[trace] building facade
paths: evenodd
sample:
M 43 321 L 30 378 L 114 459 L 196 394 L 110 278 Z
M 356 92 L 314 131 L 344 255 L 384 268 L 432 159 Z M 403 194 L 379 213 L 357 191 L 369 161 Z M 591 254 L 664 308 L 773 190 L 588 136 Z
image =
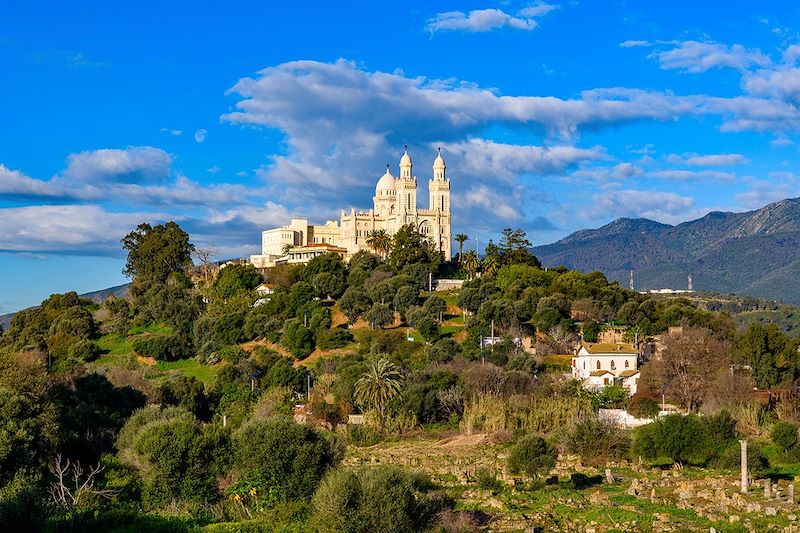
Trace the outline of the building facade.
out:
M 618 385 L 627 389 L 631 395 L 636 393 L 640 374 L 638 368 L 638 350 L 631 344 L 613 343 L 602 343 L 598 344 L 582 343 L 576 356 L 572 358 L 572 377 L 581 381 L 586 389 L 597 390 L 609 385 Z
M 373 208 L 364 212 L 342 210 L 339 221 L 328 221 L 323 225 L 309 225 L 307 218 L 293 218 L 287 226 L 262 231 L 262 254 L 250 256 L 251 263 L 261 268 L 289 262 L 288 252 L 294 248 L 323 244 L 346 250 L 345 259 L 362 250 L 374 251 L 366 243 L 372 231 L 383 230 L 392 236 L 404 225 L 411 224 L 449 261 L 452 256 L 450 182 L 446 172 L 446 165 L 440 150 L 433 163 L 432 176 L 428 181 L 428 209 L 418 207 L 417 200 L 418 179 L 413 172 L 413 162 L 406 149 L 400 161 L 398 177 L 392 174 L 388 165 L 385 174 L 378 179 L 373 200 Z M 296 254 L 292 262 L 296 262 Z

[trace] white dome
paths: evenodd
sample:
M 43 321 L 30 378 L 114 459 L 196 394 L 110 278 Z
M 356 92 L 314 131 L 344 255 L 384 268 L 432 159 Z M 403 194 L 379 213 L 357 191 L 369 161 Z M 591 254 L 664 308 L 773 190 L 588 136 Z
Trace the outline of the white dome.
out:
M 387 168 L 386 172 L 379 180 L 376 186 L 376 192 L 381 191 L 387 191 L 396 189 L 396 181 L 395 177 L 391 174 Z
M 445 162 L 441 154 L 441 148 L 439 148 L 437 157 L 435 158 L 433 166 L 436 169 L 441 168 L 445 168 Z
M 412 161 L 409 155 L 406 146 L 406 149 L 400 161 L 400 166 L 410 166 L 412 165 Z

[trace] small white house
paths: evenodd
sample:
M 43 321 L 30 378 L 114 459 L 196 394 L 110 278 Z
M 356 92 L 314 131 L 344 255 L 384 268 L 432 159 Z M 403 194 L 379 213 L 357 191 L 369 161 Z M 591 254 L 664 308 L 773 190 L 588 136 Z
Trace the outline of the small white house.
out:
M 262 283 L 255 288 L 255 292 L 261 297 L 265 297 L 271 295 L 275 292 L 274 286 L 266 283 Z
M 632 344 L 616 343 L 582 343 L 576 356 L 572 358 L 572 377 L 583 382 L 585 388 L 596 390 L 608 385 L 619 385 L 627 389 L 631 395 L 635 394 L 639 378 L 638 363 L 638 352 Z

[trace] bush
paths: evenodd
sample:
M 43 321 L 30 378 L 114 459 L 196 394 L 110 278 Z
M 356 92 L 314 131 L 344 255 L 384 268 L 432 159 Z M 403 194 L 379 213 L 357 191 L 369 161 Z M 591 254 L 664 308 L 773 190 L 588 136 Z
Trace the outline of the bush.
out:
M 652 419 L 656 417 L 660 410 L 659 404 L 651 398 L 639 395 L 634 395 L 630 400 L 627 409 L 628 413 L 637 418 L 644 419 Z
M 146 337 L 135 339 L 132 344 L 133 349 L 136 354 L 145 357 L 150 357 L 161 360 L 172 361 L 192 357 L 191 346 L 188 340 L 178 335 L 152 334 Z
M 423 316 L 416 322 L 416 328 L 426 341 L 433 343 L 439 339 L 440 335 L 440 327 L 436 320 L 429 316 Z
M 513 474 L 521 474 L 534 478 L 547 473 L 555 466 L 557 457 L 557 452 L 555 448 L 544 439 L 537 435 L 527 435 L 523 437 L 514 445 L 508 458 L 508 465 L 509 471 Z
M 769 468 L 769 462 L 760 445 L 753 442 L 748 442 L 747 457 L 749 475 L 755 478 L 761 477 L 765 475 Z M 718 458 L 713 461 L 713 466 L 724 469 L 739 470 L 741 465 L 741 450 L 739 442 L 730 443 Z
M 798 438 L 798 426 L 794 423 L 786 421 L 781 421 L 774 424 L 771 434 L 771 438 L 774 443 L 785 452 L 792 448 L 797 444 Z
M 575 420 L 562 436 L 561 441 L 564 447 L 568 452 L 580 455 L 583 463 L 592 466 L 600 466 L 611 460 L 622 458 L 626 455 L 630 447 L 630 439 L 627 432 L 617 427 L 611 422 L 601 420 L 595 416 L 587 416 Z
M 371 426 L 364 424 L 348 426 L 347 437 L 348 435 L 348 442 L 358 447 L 365 447 L 374 445 L 381 441 L 381 435 L 376 429 Z
M 712 441 L 709 429 L 697 415 L 672 414 L 635 429 L 632 450 L 633 455 L 652 460 L 659 459 L 666 459 L 675 462 L 702 466 L 706 464 L 716 452 L 715 445 Z
M 283 338 L 283 342 L 297 359 L 301 359 L 310 355 L 314 348 L 314 339 L 312 331 L 304 326 L 299 320 L 291 320 L 287 322 Z
M 613 385 L 607 385 L 593 395 L 592 400 L 593 409 L 606 409 L 623 408 L 628 398 L 628 394 L 627 390 L 619 386 Z
M 476 470 L 475 479 L 479 487 L 483 489 L 490 490 L 494 493 L 499 492 L 502 488 L 502 482 L 498 479 L 495 471 L 485 466 L 481 466 Z
M 354 340 L 352 333 L 345 329 L 335 328 L 321 331 L 317 336 L 317 346 L 323 350 L 330 350 L 343 347 L 350 343 Z
M 100 355 L 100 350 L 95 342 L 88 340 L 82 339 L 71 345 L 68 351 L 69 357 L 75 359 L 86 362 L 94 361 Z
M 401 533 L 425 530 L 438 513 L 453 506 L 453 501 L 436 492 L 431 492 L 431 484 L 427 479 L 416 476 L 399 467 L 382 465 L 374 467 L 363 467 L 356 469 L 338 469 L 330 473 L 323 481 L 313 499 L 314 513 L 311 520 L 311 526 L 315 531 L 354 533 L 378 531 L 385 533 Z
M 272 502 L 284 502 L 296 499 L 311 498 L 327 469 L 334 465 L 334 453 L 330 440 L 320 431 L 310 426 L 300 425 L 289 419 L 274 418 L 270 420 L 254 422 L 243 427 L 234 436 L 234 468 L 240 479 L 240 483 L 248 488 L 254 488 Z
M 223 360 L 228 362 L 232 364 L 236 364 L 242 360 L 247 358 L 248 355 L 243 348 L 237 345 L 228 345 L 220 349 L 217 353 L 219 357 Z

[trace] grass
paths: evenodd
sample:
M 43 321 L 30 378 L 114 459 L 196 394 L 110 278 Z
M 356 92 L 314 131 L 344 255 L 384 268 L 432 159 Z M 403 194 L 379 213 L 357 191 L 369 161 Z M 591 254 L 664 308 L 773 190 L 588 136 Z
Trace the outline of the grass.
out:
M 128 332 L 128 335 L 137 335 L 145 333 L 164 334 L 169 334 L 173 333 L 173 329 L 169 326 L 161 324 L 146 324 L 148 325 L 132 327 Z
M 132 339 L 129 337 L 124 337 L 114 334 L 109 334 L 101 337 L 97 342 L 98 345 L 105 354 L 99 359 L 107 358 L 111 362 L 115 356 L 129 355 L 133 353 L 132 344 Z
M 215 365 L 206 365 L 199 362 L 193 358 L 174 361 L 158 361 L 154 368 L 160 372 L 169 373 L 175 373 L 179 372 L 188 377 L 193 377 L 207 385 L 211 384 L 224 363 L 219 363 Z

